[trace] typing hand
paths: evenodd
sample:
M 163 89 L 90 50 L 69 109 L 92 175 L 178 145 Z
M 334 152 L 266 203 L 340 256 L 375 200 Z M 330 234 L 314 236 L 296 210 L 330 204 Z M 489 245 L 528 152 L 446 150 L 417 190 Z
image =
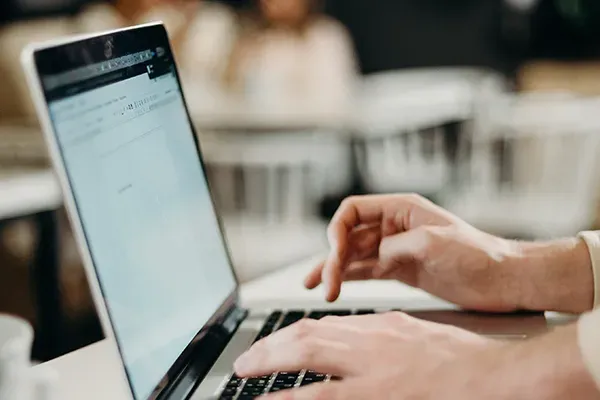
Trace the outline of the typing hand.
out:
M 517 287 L 519 279 L 504 261 L 515 252 L 514 243 L 479 231 L 431 202 L 417 195 L 378 195 L 348 198 L 344 201 L 334 216 L 328 228 L 328 234 L 331 250 L 327 260 L 315 268 L 306 279 L 305 284 L 310 290 L 324 282 L 327 290 L 327 299 L 332 302 L 338 298 L 343 281 L 377 279 L 396 279 L 412 286 L 421 288 L 439 297 L 470 309 L 490 311 L 511 311 L 517 308 Z
M 304 400 L 315 399 L 358 399 L 381 398 L 397 399 L 420 398 L 468 398 L 464 397 L 447 397 L 445 384 L 441 380 L 441 371 L 450 371 L 457 367 L 458 358 L 500 345 L 496 342 L 457 328 L 416 319 L 402 313 L 389 313 L 376 315 L 341 317 L 327 317 L 318 321 L 305 319 L 261 340 L 239 358 L 235 365 L 236 374 L 243 377 L 266 375 L 276 371 L 298 371 L 304 369 L 314 370 L 340 377 L 340 381 L 317 383 L 267 396 L 268 399 Z

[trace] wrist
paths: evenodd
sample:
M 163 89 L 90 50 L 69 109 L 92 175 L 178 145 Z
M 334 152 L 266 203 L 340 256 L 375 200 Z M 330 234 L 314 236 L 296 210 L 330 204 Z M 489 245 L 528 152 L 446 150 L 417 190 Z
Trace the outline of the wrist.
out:
M 556 241 L 536 243 L 532 242 L 513 242 L 513 250 L 504 261 L 504 266 L 515 281 L 518 294 L 514 294 L 515 308 L 519 309 L 539 311 L 554 311 L 574 313 L 581 313 L 589 310 L 593 307 L 594 293 L 593 274 L 589 252 L 584 241 L 580 239 L 562 239 Z
M 444 398 L 455 399 L 520 398 L 536 400 L 559 400 L 574 398 L 579 400 L 598 399 L 600 395 L 592 377 L 586 368 L 577 343 L 577 325 L 564 327 L 542 337 L 518 342 L 499 341 L 485 349 L 456 360 L 439 371 L 436 388 Z
M 598 400 L 600 394 L 593 378 L 585 365 L 578 342 L 577 332 L 578 328 L 577 323 L 569 326 L 559 328 L 551 333 L 536 339 L 524 342 L 517 345 L 508 352 L 507 357 L 509 362 L 504 366 L 504 373 L 510 381 L 518 381 L 520 377 L 526 376 L 529 378 L 518 387 L 526 399 L 561 400 L 571 398 L 582 400 Z

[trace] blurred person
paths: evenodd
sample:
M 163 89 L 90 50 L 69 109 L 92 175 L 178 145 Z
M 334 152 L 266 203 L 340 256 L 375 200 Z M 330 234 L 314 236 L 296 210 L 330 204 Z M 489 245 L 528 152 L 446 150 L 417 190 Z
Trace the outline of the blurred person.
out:
M 28 43 L 82 33 L 96 32 L 123 28 L 132 25 L 159 20 L 163 21 L 169 33 L 182 77 L 185 86 L 205 76 L 218 82 L 223 74 L 234 39 L 237 25 L 237 18 L 227 7 L 211 2 L 196 0 L 117 0 L 111 3 L 107 1 L 98 1 L 82 8 L 80 12 L 72 17 L 56 17 L 23 21 L 9 24 L 0 28 L 0 48 L 4 49 L 0 57 L 0 73 L 6 78 L 3 89 L 0 93 L 0 125 L 5 121 L 21 124 L 35 124 L 35 112 L 19 61 L 19 54 Z
M 339 295 L 342 282 L 372 279 L 394 279 L 418 288 L 470 310 L 501 312 L 520 310 L 549 310 L 572 313 L 587 313 L 574 324 L 558 328 L 543 336 L 516 342 L 486 338 L 456 327 L 419 320 L 402 313 L 326 318 L 318 321 L 306 319 L 262 339 L 236 361 L 236 373 L 243 377 L 265 375 L 278 370 L 293 371 L 308 369 L 339 376 L 342 380 L 312 385 L 275 394 L 268 399 L 302 400 L 317 399 L 469 399 L 600 399 L 600 240 L 600 232 L 584 232 L 577 237 L 537 243 L 507 240 L 482 232 L 425 199 L 414 195 L 383 195 L 350 198 L 345 201 L 334 216 L 328 229 L 331 251 L 326 261 L 311 271 L 304 284 L 309 288 L 325 284 L 329 301 L 334 301 Z
M 237 21 L 233 13 L 226 7 L 216 3 L 197 0 L 117 0 L 113 5 L 106 3 L 96 3 L 85 8 L 76 19 L 81 31 L 88 32 L 113 29 L 160 20 L 165 24 L 177 62 L 184 76 L 191 79 L 195 76 L 210 75 L 216 80 L 222 75 L 227 58 L 235 35 Z
M 314 0 L 256 0 L 256 14 L 242 23 L 241 31 L 233 49 L 225 77 L 226 84 L 231 91 L 247 100 L 274 107 L 281 106 L 286 110 L 296 106 L 311 107 L 316 110 L 328 112 L 342 112 L 350 100 L 357 73 L 357 67 L 352 42 L 346 30 L 341 24 L 318 13 L 318 2 Z

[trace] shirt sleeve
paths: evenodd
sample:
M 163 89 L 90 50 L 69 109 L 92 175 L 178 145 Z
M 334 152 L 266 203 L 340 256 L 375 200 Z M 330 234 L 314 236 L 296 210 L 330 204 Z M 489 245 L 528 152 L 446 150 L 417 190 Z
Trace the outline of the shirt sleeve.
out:
M 598 388 L 600 388 L 600 231 L 595 232 L 583 232 L 579 235 L 586 243 L 589 248 L 594 276 L 595 293 L 594 300 L 594 304 L 595 310 L 581 317 L 579 321 L 578 334 L 579 347 L 580 347 L 584 361 L 589 371 L 596 381 Z
M 583 232 L 578 235 L 586 242 L 588 247 L 590 254 L 592 264 L 594 279 L 595 294 L 594 299 L 594 308 L 598 308 L 600 305 L 600 230 L 595 232 Z

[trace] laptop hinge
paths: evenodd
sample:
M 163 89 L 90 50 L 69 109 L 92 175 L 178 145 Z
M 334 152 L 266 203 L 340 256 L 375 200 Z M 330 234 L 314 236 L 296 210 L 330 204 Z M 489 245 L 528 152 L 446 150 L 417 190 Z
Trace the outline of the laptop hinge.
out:
M 235 305 L 231 309 L 226 316 L 221 326 L 228 334 L 232 334 L 236 330 L 239 325 L 248 315 L 248 311 Z

